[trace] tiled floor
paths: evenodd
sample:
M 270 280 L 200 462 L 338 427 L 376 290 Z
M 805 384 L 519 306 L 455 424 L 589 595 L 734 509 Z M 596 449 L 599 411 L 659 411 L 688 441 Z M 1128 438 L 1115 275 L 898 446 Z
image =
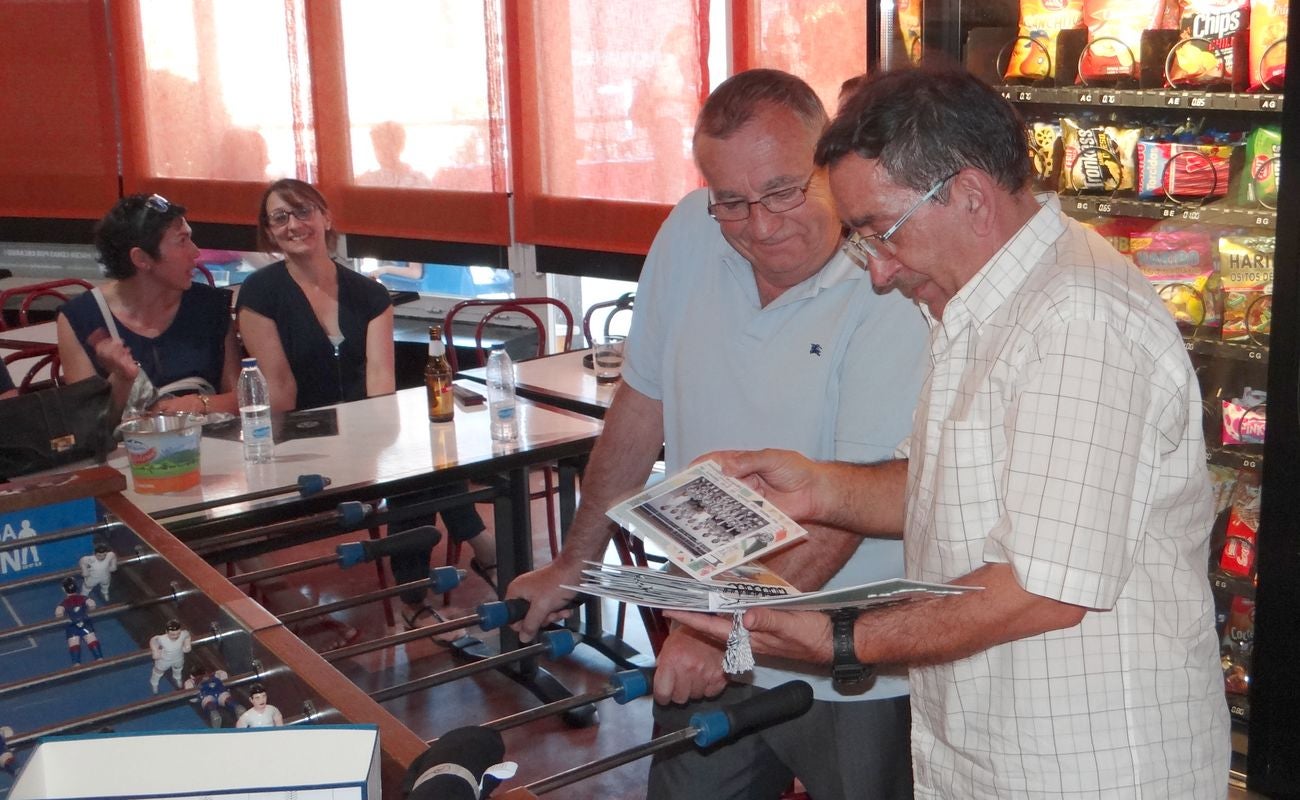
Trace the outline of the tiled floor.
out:
M 504 732 L 507 758 L 520 764 L 518 778 L 503 788 L 525 784 L 648 741 L 651 737 L 651 699 L 642 698 L 621 706 L 608 699 L 599 704 L 599 724 L 576 731 L 554 716 Z M 420 736 L 429 740 L 457 727 L 478 724 L 539 705 L 539 701 L 512 680 L 496 672 L 487 672 L 390 700 L 384 706 Z M 424 640 L 371 653 L 336 664 L 340 671 L 369 692 L 463 664 L 444 648 Z M 281 605 L 316 605 L 376 589 L 374 569 L 359 567 L 348 571 L 326 566 L 290 576 L 299 596 L 279 598 Z M 581 781 L 552 795 L 558 797 L 597 797 L 619 800 L 643 797 L 648 758 Z M 572 655 L 558 663 L 542 663 L 575 693 L 603 688 L 617 667 L 588 647 L 580 646 Z M 381 604 L 376 603 L 338 613 L 335 617 L 360 630 L 364 640 L 394 632 L 386 627 Z M 267 558 L 268 563 L 288 563 L 332 551 L 339 542 L 357 540 L 363 532 L 284 551 Z M 494 598 L 485 582 L 469 573 L 465 584 L 450 595 L 453 606 L 467 608 Z M 298 631 L 316 649 L 327 650 L 338 635 L 335 629 L 316 623 Z M 540 502 L 535 502 L 534 527 L 538 561 L 550 559 Z M 636 613 L 630 613 L 625 638 L 641 652 L 650 653 Z M 446 553 L 440 544 L 434 551 L 434 565 L 442 563 Z M 460 566 L 468 571 L 469 547 L 464 547 Z M 491 524 L 490 506 L 481 506 L 481 515 Z M 496 637 L 470 629 L 492 645 Z M 612 607 L 607 615 L 607 627 L 614 625 Z

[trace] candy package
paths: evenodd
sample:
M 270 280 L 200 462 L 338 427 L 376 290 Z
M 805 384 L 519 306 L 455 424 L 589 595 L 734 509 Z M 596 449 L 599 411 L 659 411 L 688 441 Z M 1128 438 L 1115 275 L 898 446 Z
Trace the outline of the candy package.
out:
M 1018 37 L 1011 49 L 1010 59 L 1005 74 L 1006 80 L 1027 79 L 1036 80 L 1054 77 L 1056 73 L 1056 39 L 1061 30 L 1082 27 L 1083 0 L 1020 0 L 1020 24 Z
M 1062 144 L 1062 164 L 1060 186 L 1062 192 L 1097 192 L 1114 193 L 1133 189 L 1135 177 L 1135 151 L 1140 132 L 1140 128 L 1090 124 L 1078 119 L 1066 117 L 1061 120 Z
M 920 62 L 922 56 L 921 31 L 923 12 L 923 0 L 897 0 L 896 9 L 903 45 L 911 63 L 916 64 Z
M 1143 139 L 1138 145 L 1138 196 L 1144 199 L 1185 199 L 1196 198 L 1205 199 L 1225 196 L 1228 191 L 1230 159 L 1238 146 L 1235 142 L 1212 144 L 1194 144 L 1172 141 Z
M 1214 512 L 1216 517 L 1229 507 L 1238 478 L 1238 471 L 1231 467 L 1209 463 L 1207 467 L 1209 473 L 1215 508 Z
M 1260 126 L 1250 131 L 1246 138 L 1246 154 L 1245 161 L 1247 173 L 1241 184 L 1240 201 L 1243 205 L 1276 208 L 1280 173 L 1281 129 L 1276 126 Z
M 1222 441 L 1223 445 L 1263 444 L 1266 428 L 1266 409 L 1267 393 L 1262 390 L 1255 390 L 1250 387 L 1245 387 L 1240 397 L 1223 401 L 1223 429 Z M 1231 537 L 1231 520 L 1229 534 Z
M 1272 237 L 1254 236 L 1224 236 L 1218 242 L 1220 283 L 1223 296 L 1223 318 L 1222 339 L 1226 341 L 1260 340 L 1271 332 L 1271 303 L 1275 241 Z
M 1164 17 L 1165 0 L 1084 0 L 1083 21 L 1089 31 L 1088 44 L 1079 63 L 1078 79 L 1080 83 L 1086 83 L 1119 78 L 1136 78 L 1138 72 L 1142 31 L 1159 28 Z
M 1258 473 L 1242 472 L 1234 491 L 1225 540 L 1220 556 L 1220 568 L 1233 575 L 1248 577 L 1254 573 L 1256 533 L 1259 525 L 1261 492 Z
M 1212 252 L 1212 240 L 1208 234 L 1195 230 L 1158 230 L 1130 235 L 1131 258 L 1157 291 L 1177 323 L 1192 327 L 1217 327 L 1221 322 L 1219 278 Z
M 1249 84 L 1251 91 L 1281 91 L 1284 82 L 1286 57 L 1286 43 L 1288 20 L 1288 0 L 1251 0 L 1250 6 L 1251 10 L 1249 40 Z
M 1167 65 L 1166 76 L 1169 85 L 1177 87 L 1206 86 L 1231 82 L 1237 60 L 1246 56 L 1238 51 L 1237 34 L 1246 28 L 1249 12 L 1249 0 L 1181 0 L 1180 39 L 1171 52 Z

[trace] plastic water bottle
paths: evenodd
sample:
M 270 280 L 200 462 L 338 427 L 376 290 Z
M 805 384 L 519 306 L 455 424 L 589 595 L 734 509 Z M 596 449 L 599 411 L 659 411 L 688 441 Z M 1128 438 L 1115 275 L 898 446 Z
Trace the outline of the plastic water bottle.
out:
M 490 432 L 492 440 L 511 442 L 518 440 L 518 419 L 516 413 L 517 406 L 513 366 L 512 361 L 502 345 L 493 345 L 486 369 L 487 391 L 490 419 Z
M 263 463 L 272 460 L 274 443 L 272 436 L 269 390 L 265 377 L 259 369 L 255 358 L 246 358 L 240 363 L 242 367 L 237 386 L 237 394 L 242 426 L 244 461 L 255 463 Z

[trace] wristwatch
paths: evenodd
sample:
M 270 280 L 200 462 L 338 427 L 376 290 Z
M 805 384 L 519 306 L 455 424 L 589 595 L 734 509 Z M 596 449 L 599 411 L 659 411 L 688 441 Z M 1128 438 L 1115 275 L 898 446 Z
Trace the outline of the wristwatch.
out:
M 863 663 L 858 659 L 854 645 L 854 632 L 855 622 L 863 609 L 857 608 L 842 608 L 829 612 L 832 625 L 833 657 L 832 664 L 832 684 L 834 689 L 841 694 L 854 694 L 865 690 L 870 685 L 874 672 L 873 665 Z

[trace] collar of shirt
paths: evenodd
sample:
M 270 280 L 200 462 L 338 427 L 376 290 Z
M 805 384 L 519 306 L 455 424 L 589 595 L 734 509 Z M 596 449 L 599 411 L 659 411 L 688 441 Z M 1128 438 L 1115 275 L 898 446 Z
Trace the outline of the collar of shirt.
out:
M 787 289 L 778 297 L 762 309 L 765 311 L 777 308 L 815 296 L 826 289 L 847 281 L 865 280 L 866 273 L 853 262 L 842 249 L 837 251 L 827 263 L 813 275 L 798 284 Z M 737 284 L 745 288 L 747 294 L 757 306 L 758 296 L 752 265 L 724 240 L 725 252 L 722 259 Z
M 926 307 L 921 307 L 935 334 L 935 350 L 943 350 L 943 344 L 955 337 L 968 326 L 981 327 L 1023 283 L 1046 249 L 1064 233 L 1066 225 L 1057 195 L 1050 193 L 1035 195 L 1040 208 L 958 292 L 946 305 L 942 320 L 935 320 Z

